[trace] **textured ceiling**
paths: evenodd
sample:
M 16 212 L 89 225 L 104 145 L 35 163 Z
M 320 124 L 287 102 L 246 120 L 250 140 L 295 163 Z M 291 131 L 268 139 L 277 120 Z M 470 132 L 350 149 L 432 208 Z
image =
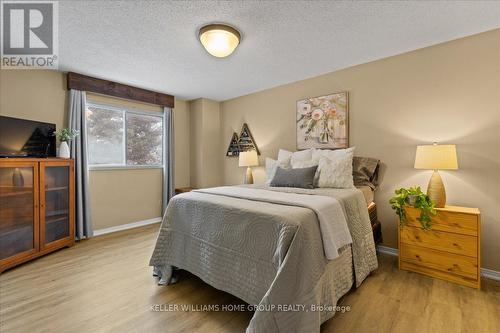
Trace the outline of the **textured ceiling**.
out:
M 59 28 L 60 70 L 69 70 L 172 94 L 183 99 L 205 97 L 217 100 L 224 100 L 355 65 L 500 27 L 500 1 L 371 1 L 367 2 L 335 1 L 149 1 L 59 1 Z M 242 43 L 230 57 L 220 60 L 207 54 L 197 39 L 196 32 L 203 24 L 225 21 L 242 31 Z

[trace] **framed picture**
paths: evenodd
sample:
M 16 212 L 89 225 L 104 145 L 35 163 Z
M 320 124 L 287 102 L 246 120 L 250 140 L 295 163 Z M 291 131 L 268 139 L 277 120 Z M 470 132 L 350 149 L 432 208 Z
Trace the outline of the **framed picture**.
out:
M 310 148 L 331 149 L 348 148 L 349 144 L 348 139 L 349 132 L 348 117 L 348 92 L 341 92 L 323 96 L 308 98 L 297 101 L 296 125 L 297 127 L 297 149 L 306 149 Z

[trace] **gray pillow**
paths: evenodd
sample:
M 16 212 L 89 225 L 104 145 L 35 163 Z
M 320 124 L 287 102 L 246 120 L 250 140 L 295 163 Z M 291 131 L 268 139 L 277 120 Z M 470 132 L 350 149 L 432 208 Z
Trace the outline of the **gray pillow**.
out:
M 275 174 L 270 184 L 271 187 L 293 187 L 310 189 L 314 189 L 314 179 L 317 167 L 317 166 L 310 167 L 304 168 L 288 169 L 284 169 L 278 166 Z

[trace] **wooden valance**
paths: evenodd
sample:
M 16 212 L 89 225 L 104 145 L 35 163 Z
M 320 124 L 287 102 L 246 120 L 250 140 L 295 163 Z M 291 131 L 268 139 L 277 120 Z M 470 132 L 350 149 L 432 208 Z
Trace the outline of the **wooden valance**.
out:
M 72 89 L 85 91 L 122 98 L 158 105 L 173 108 L 174 106 L 174 96 L 131 86 L 107 80 L 100 79 L 72 72 L 68 72 L 67 77 L 67 86 L 68 90 Z

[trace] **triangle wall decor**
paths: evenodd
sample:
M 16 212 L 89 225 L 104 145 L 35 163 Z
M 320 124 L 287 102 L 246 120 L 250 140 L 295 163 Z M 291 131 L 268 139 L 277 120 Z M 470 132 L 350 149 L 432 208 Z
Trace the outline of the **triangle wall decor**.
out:
M 260 155 L 260 152 L 250 131 L 248 125 L 244 122 L 239 138 L 238 143 L 240 152 L 252 150 L 256 150 L 257 154 Z
M 235 156 L 239 156 L 239 149 L 238 140 L 238 135 L 234 132 L 232 136 L 231 140 L 226 153 L 226 156 L 231 157 Z

